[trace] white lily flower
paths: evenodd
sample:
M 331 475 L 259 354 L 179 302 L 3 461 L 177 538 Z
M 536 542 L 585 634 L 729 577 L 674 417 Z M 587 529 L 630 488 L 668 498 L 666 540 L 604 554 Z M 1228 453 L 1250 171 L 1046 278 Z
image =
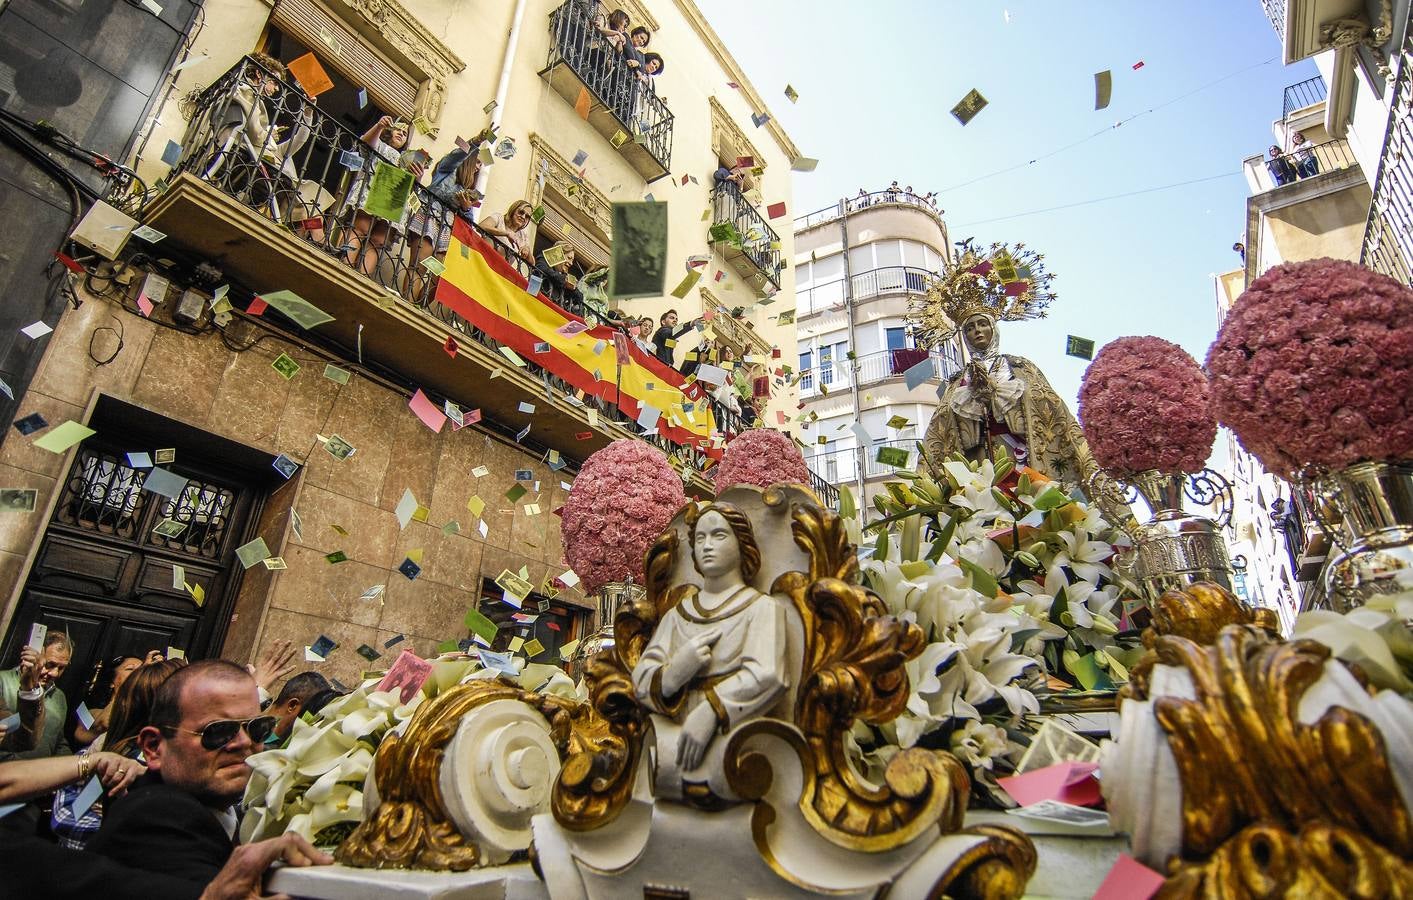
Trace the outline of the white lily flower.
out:
M 978 721 L 970 721 L 953 733 L 951 739 L 951 749 L 953 753 L 974 767 L 991 769 L 995 758 L 1006 756 L 1009 746 L 1007 735 L 1003 728 Z
M 1065 549 L 1056 554 L 1054 563 L 1071 568 L 1079 577 L 1087 581 L 1096 582 L 1102 577 L 1113 577 L 1112 570 L 1103 562 L 1113 556 L 1113 549 L 1108 543 L 1089 539 L 1089 532 L 1076 526 L 1073 531 L 1061 531 L 1054 533 L 1065 545 Z

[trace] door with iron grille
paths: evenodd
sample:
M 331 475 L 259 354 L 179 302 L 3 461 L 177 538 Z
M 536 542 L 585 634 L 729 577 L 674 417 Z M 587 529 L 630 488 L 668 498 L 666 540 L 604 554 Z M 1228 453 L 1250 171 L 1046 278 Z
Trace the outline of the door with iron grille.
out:
M 61 683 L 72 710 L 85 695 L 105 660 L 121 655 L 141 657 L 151 649 L 181 648 L 192 659 L 213 655 L 220 648 L 241 569 L 230 563 L 258 506 L 260 494 L 227 467 L 183 453 L 160 467 L 178 477 L 165 495 L 142 488 L 152 468 L 125 451 L 90 440 L 80 447 L 48 524 L 5 642 L 3 659 L 14 660 L 34 621 L 69 632 L 78 649 Z

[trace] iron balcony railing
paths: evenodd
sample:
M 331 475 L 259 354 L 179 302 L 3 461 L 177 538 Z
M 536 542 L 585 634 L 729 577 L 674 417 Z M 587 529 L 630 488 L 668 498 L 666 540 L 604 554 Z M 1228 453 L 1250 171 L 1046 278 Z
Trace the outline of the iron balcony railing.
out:
M 297 88 L 284 82 L 252 59 L 244 58 L 192 101 L 182 154 L 172 174 L 189 173 L 243 205 L 280 222 L 313 253 L 324 253 L 363 274 L 388 292 L 484 346 L 497 350 L 499 344 L 435 299 L 438 279 L 422 262 L 448 239 L 456 217 L 468 215 L 418 183 L 413 186 L 407 214 L 397 223 L 371 220 L 360 234 L 354 209 L 380 158 L 351 131 L 321 111 Z M 636 433 L 635 423 L 614 404 L 586 395 L 526 358 L 527 369 L 567 402 L 594 406 L 606 418 Z M 700 472 L 711 464 L 703 449 L 671 442 L 661 435 L 647 435 L 648 439 L 684 467 Z M 580 294 L 545 278 L 540 291 L 564 309 L 581 317 L 592 312 Z M 531 265 L 488 233 L 479 232 L 524 277 L 532 275 Z M 729 436 L 749 427 L 723 408 L 717 411 L 718 430 Z
M 1286 87 L 1284 91 L 1282 119 L 1287 120 L 1292 112 L 1306 108 L 1326 99 L 1327 93 L 1326 84 L 1321 76 L 1317 75 L 1309 79 Z
M 1243 162 L 1248 183 L 1254 193 L 1261 193 L 1309 179 L 1323 173 L 1343 170 L 1357 165 L 1357 161 L 1347 141 L 1341 139 L 1313 145 L 1309 149 L 1286 152 L 1275 161 L 1266 156 L 1256 155 L 1246 158 Z
M 910 349 L 888 350 L 866 354 L 858 358 L 858 383 L 860 387 L 893 378 L 902 378 L 907 369 L 927 358 L 932 358 L 934 365 L 933 381 L 945 380 L 960 369 L 950 344 L 947 350 L 934 350 L 929 353 Z M 851 375 L 855 361 L 846 357 L 800 371 L 800 399 L 847 389 L 852 386 Z
M 810 469 L 834 484 L 847 484 L 858 480 L 858 447 L 842 449 L 819 452 L 805 456 Z M 898 447 L 909 453 L 906 468 L 915 470 L 923 465 L 917 453 L 918 438 L 904 438 L 890 441 L 875 441 L 865 449 L 864 474 L 866 478 L 893 476 L 900 470 L 896 467 L 877 462 L 878 449 L 882 447 Z
M 781 273 L 785 265 L 779 236 L 754 205 L 749 202 L 734 182 L 719 182 L 712 191 L 712 225 L 731 224 L 740 239 L 740 248 L 758 271 L 779 291 Z
M 1409 40 L 1397 56 L 1397 68 L 1392 88 L 1389 116 L 1385 141 L 1376 175 L 1361 253 L 1361 263 L 1407 284 L 1413 284 L 1413 205 L 1413 40 Z
M 879 267 L 852 275 L 852 296 L 855 303 L 894 294 L 926 295 L 929 280 L 936 277 L 936 273 L 922 268 L 903 266 Z M 833 281 L 796 289 L 797 318 L 833 308 L 842 309 L 845 299 L 843 277 Z
M 598 24 L 602 22 L 593 8 L 596 4 L 578 0 L 570 0 L 551 14 L 550 23 L 552 38 L 547 70 L 562 62 L 570 68 L 598 102 L 611 112 L 630 139 L 642 145 L 665 170 L 670 170 L 673 139 L 673 117 L 664 100 L 656 94 L 652 77 L 628 64 L 628 58 L 616 50 L 599 30 Z
M 891 189 L 862 194 L 849 198 L 845 198 L 833 205 L 796 218 L 793 224 L 797 232 L 840 218 L 846 213 L 853 214 L 868 208 L 883 205 L 904 205 L 919 208 L 939 218 L 945 212 L 937 206 L 931 195 L 923 196 L 901 189 L 897 190 Z

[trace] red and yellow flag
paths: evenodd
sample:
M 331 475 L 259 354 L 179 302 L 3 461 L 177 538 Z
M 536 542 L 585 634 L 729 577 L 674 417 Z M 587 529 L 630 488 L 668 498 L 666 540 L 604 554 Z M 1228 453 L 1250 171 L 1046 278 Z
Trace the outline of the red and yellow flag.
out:
M 658 411 L 657 427 L 661 435 L 679 444 L 706 445 L 716 427 L 708 405 L 695 403 L 693 397 L 700 395 L 700 386 L 688 387 L 683 376 L 639 347 L 620 332 L 602 324 L 567 335 L 560 330 L 575 322 L 583 329 L 583 319 L 564 310 L 544 296 L 527 294 L 527 279 L 468 224 L 457 219 L 436 298 L 475 327 L 585 393 L 613 403 L 637 421 L 649 407 Z M 548 352 L 535 352 L 535 344 L 549 344 Z

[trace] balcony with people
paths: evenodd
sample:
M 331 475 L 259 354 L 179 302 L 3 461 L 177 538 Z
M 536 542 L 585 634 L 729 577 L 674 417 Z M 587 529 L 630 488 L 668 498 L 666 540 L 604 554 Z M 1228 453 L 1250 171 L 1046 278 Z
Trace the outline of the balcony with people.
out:
M 623 9 L 606 13 L 595 3 L 569 0 L 550 15 L 551 40 L 548 60 L 539 75 L 621 154 L 648 183 L 670 173 L 673 136 L 673 116 L 664 99 L 657 94 L 654 79 L 667 65 L 662 55 L 649 49 L 653 33 L 641 24 L 635 26 Z
M 651 340 L 640 322 L 621 318 L 605 300 L 603 267 L 586 272 L 565 244 L 539 246 L 528 237 L 534 212 L 523 199 L 473 224 L 470 214 L 482 201 L 474 186 L 490 142 L 479 135 L 433 163 L 425 152 L 408 148 L 408 123 L 382 120 L 361 137 L 326 115 L 273 58 L 248 56 L 189 102 L 190 122 L 168 180 L 150 190 L 131 180 L 114 185 L 109 198 L 159 235 L 162 250 L 207 302 L 196 308 L 194 321 L 209 324 L 214 316 L 242 317 L 320 345 L 339 356 L 468 409 L 481 408 L 483 426 L 518 432 L 506 423 L 522 421 L 527 403 L 535 409 L 531 442 L 578 460 L 617 437 L 641 437 L 663 448 L 701 493 L 710 489 L 701 474 L 719 454 L 721 441 L 748 425 L 699 396 L 686 422 L 678 410 L 664 410 L 658 428 L 642 424 L 643 409 L 615 385 L 618 352 L 653 370 L 660 384 L 693 396 L 704 392 L 638 345 Z M 447 287 L 447 269 L 475 272 L 485 283 L 565 331 L 603 330 L 606 361 L 588 378 L 545 344 L 556 339 L 554 326 L 520 328 L 476 319 Z M 309 326 L 259 297 L 271 291 L 289 291 L 332 319 Z M 229 287 L 221 296 L 206 296 L 220 283 Z

